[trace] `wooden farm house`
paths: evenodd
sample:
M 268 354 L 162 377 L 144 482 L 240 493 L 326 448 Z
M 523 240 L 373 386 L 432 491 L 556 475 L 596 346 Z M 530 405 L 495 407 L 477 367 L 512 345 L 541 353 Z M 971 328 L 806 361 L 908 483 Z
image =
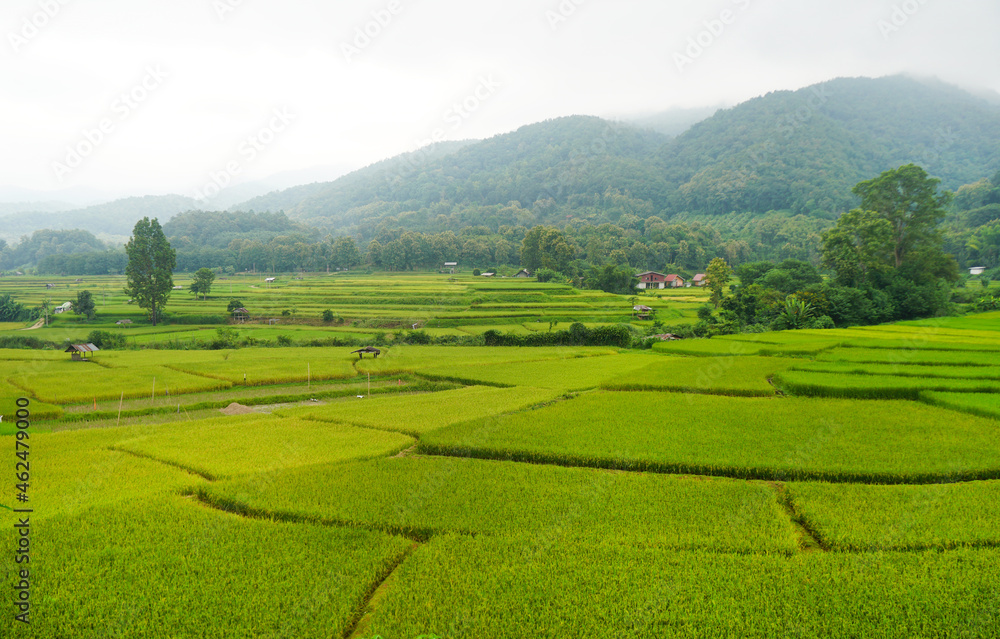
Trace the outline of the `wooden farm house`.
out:
M 707 285 L 706 274 L 700 273 L 695 275 L 692 281 L 694 287 L 703 287 Z
M 241 307 L 233 310 L 233 317 L 234 321 L 242 323 L 248 320 L 250 315 L 249 311 L 245 307 Z
M 523 269 L 514 276 L 517 278 L 530 278 L 531 276 L 530 272 L 526 269 Z
M 666 288 L 666 280 L 667 276 L 658 272 L 648 271 L 638 275 L 639 282 L 636 286 L 636 288 L 641 290 L 654 289 L 662 289 Z
M 92 343 L 86 344 L 70 344 L 64 352 L 71 353 L 71 361 L 86 361 L 86 355 L 100 350 L 97 346 Z

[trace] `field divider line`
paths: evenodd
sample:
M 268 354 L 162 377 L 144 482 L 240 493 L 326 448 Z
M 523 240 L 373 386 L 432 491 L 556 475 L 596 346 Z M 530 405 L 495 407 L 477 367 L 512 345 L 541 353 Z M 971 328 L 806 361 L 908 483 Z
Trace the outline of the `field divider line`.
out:
M 806 553 L 818 551 L 829 552 L 830 548 L 815 528 L 797 508 L 786 486 L 781 482 L 767 482 L 775 490 L 779 503 L 787 514 L 795 530 L 799 541 L 800 551 Z
M 300 514 L 284 511 L 255 508 L 234 499 L 220 498 L 210 494 L 199 488 L 189 488 L 181 492 L 185 496 L 193 496 L 198 503 L 210 509 L 255 520 L 356 529 L 398 536 L 419 544 L 428 542 L 434 535 L 448 533 L 474 537 L 486 534 L 456 529 L 442 530 L 429 528 L 382 526 L 336 518 L 323 517 Z
M 145 453 L 141 453 L 124 448 L 120 448 L 116 446 L 110 446 L 107 450 L 131 455 L 138 458 L 159 463 L 176 468 L 209 481 L 216 481 L 222 479 L 204 471 L 200 470 L 172 461 L 159 458 Z
M 428 457 L 448 457 L 574 468 L 588 468 L 621 472 L 703 477 L 749 481 L 783 482 L 788 481 L 818 481 L 835 484 L 888 485 L 914 485 L 963 484 L 1000 479 L 1000 469 L 963 473 L 959 476 L 935 475 L 925 475 L 902 477 L 885 474 L 875 474 L 829 473 L 821 471 L 791 471 L 783 469 L 727 467 L 712 467 L 673 462 L 663 462 L 644 460 L 617 460 L 609 458 L 582 459 L 562 456 L 555 454 L 496 450 L 445 444 L 429 444 L 419 439 L 417 454 Z
M 363 604 L 355 613 L 355 617 L 342 634 L 343 639 L 359 639 L 365 636 L 379 605 L 385 598 L 396 580 L 398 572 L 406 560 L 418 551 L 422 544 L 414 541 L 375 581 L 374 585 L 365 595 Z

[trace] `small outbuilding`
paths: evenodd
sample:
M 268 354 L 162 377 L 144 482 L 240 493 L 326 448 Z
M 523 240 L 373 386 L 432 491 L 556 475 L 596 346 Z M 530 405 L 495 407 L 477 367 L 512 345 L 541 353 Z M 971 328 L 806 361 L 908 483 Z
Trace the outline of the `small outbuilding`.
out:
M 527 269 L 522 269 L 522 270 L 518 272 L 515 276 L 517 278 L 528 278 L 532 277 L 530 273 Z
M 970 276 L 977 276 L 982 275 L 985 271 L 987 267 L 978 266 L 976 267 L 970 267 Z
M 241 307 L 233 310 L 233 319 L 238 322 L 242 323 L 248 320 L 250 315 L 248 309 Z
M 695 275 L 692 281 L 694 287 L 703 287 L 707 285 L 706 274 L 700 273 Z
M 70 344 L 64 352 L 71 353 L 71 361 L 86 361 L 86 355 L 100 350 L 97 346 L 92 343 L 86 344 Z
M 73 306 L 72 302 L 65 302 L 53 310 L 53 314 L 60 314 L 71 311 Z
M 133 323 L 131 319 L 123 319 L 118 321 L 117 320 L 116 325 L 121 326 L 126 328 L 132 324 Z
M 647 319 L 653 314 L 654 310 L 650 307 L 643 305 L 637 305 L 633 307 L 634 314 L 640 319 Z
M 685 280 L 680 276 L 676 274 L 670 274 L 666 276 L 665 282 L 667 288 L 681 288 L 685 286 Z

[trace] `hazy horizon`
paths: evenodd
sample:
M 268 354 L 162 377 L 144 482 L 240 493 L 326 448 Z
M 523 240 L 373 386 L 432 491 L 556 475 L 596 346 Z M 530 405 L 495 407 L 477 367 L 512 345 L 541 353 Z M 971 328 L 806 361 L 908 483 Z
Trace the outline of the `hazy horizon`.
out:
M 723 0 L 707 3 L 628 0 L 613 4 L 584 0 L 518 1 L 471 6 L 448 0 L 433 5 L 387 0 L 332 6 L 312 0 L 295 0 L 272 7 L 246 0 L 182 0 L 169 4 L 108 0 L 97 7 L 60 0 L 17 0 L 6 5 L 0 26 L 6 35 L 0 77 L 5 86 L 0 141 L 6 149 L 0 192 L 36 191 L 57 200 L 60 190 L 104 192 L 109 197 L 139 194 L 207 195 L 219 188 L 282 174 L 337 175 L 439 140 L 482 139 L 546 119 L 577 114 L 623 119 L 678 109 L 736 104 L 772 91 L 793 90 L 839 77 L 878 77 L 900 73 L 939 79 L 968 89 L 1000 93 L 1000 79 L 990 72 L 1000 48 L 992 33 L 1000 7 L 983 0 L 962 0 L 945 6 L 920 0 L 810 6 L 754 0 Z

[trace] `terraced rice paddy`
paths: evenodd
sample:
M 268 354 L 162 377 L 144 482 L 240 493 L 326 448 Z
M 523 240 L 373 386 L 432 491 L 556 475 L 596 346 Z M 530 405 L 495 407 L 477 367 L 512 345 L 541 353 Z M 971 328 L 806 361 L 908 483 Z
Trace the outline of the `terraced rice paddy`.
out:
M 392 333 L 417 329 L 461 340 L 491 329 L 525 334 L 567 329 L 574 320 L 595 326 L 634 321 L 627 299 L 529 282 L 429 275 L 348 275 L 283 278 L 270 289 L 254 278 L 223 280 L 207 302 L 178 294 L 167 309 L 178 318 L 218 314 L 233 294 L 269 323 L 231 326 L 242 336 L 322 343 L 319 347 L 101 351 L 87 364 L 56 351 L 0 350 L 0 443 L 12 470 L 17 428 L 9 426 L 18 396 L 30 399 L 32 625 L 14 622 L 16 518 L 13 480 L 0 498 L 0 544 L 4 637 L 337 637 L 353 639 L 435 637 L 1000 637 L 1000 313 L 860 329 L 785 332 L 665 343 L 651 350 L 406 345 L 392 342 Z M 22 279 L 12 284 L 28 299 L 97 291 L 99 319 L 88 326 L 67 317 L 25 335 L 80 341 L 95 327 L 173 346 L 214 338 L 218 325 L 199 323 L 145 327 L 113 277 L 78 283 L 57 278 L 53 290 Z M 660 314 L 692 318 L 704 290 L 644 298 Z M 381 357 L 360 359 L 342 340 L 383 333 Z M 286 324 L 330 307 L 343 321 Z M 115 328 L 114 317 L 136 318 L 134 328 Z M 0 335 L 18 334 L 19 327 L 0 326 Z

